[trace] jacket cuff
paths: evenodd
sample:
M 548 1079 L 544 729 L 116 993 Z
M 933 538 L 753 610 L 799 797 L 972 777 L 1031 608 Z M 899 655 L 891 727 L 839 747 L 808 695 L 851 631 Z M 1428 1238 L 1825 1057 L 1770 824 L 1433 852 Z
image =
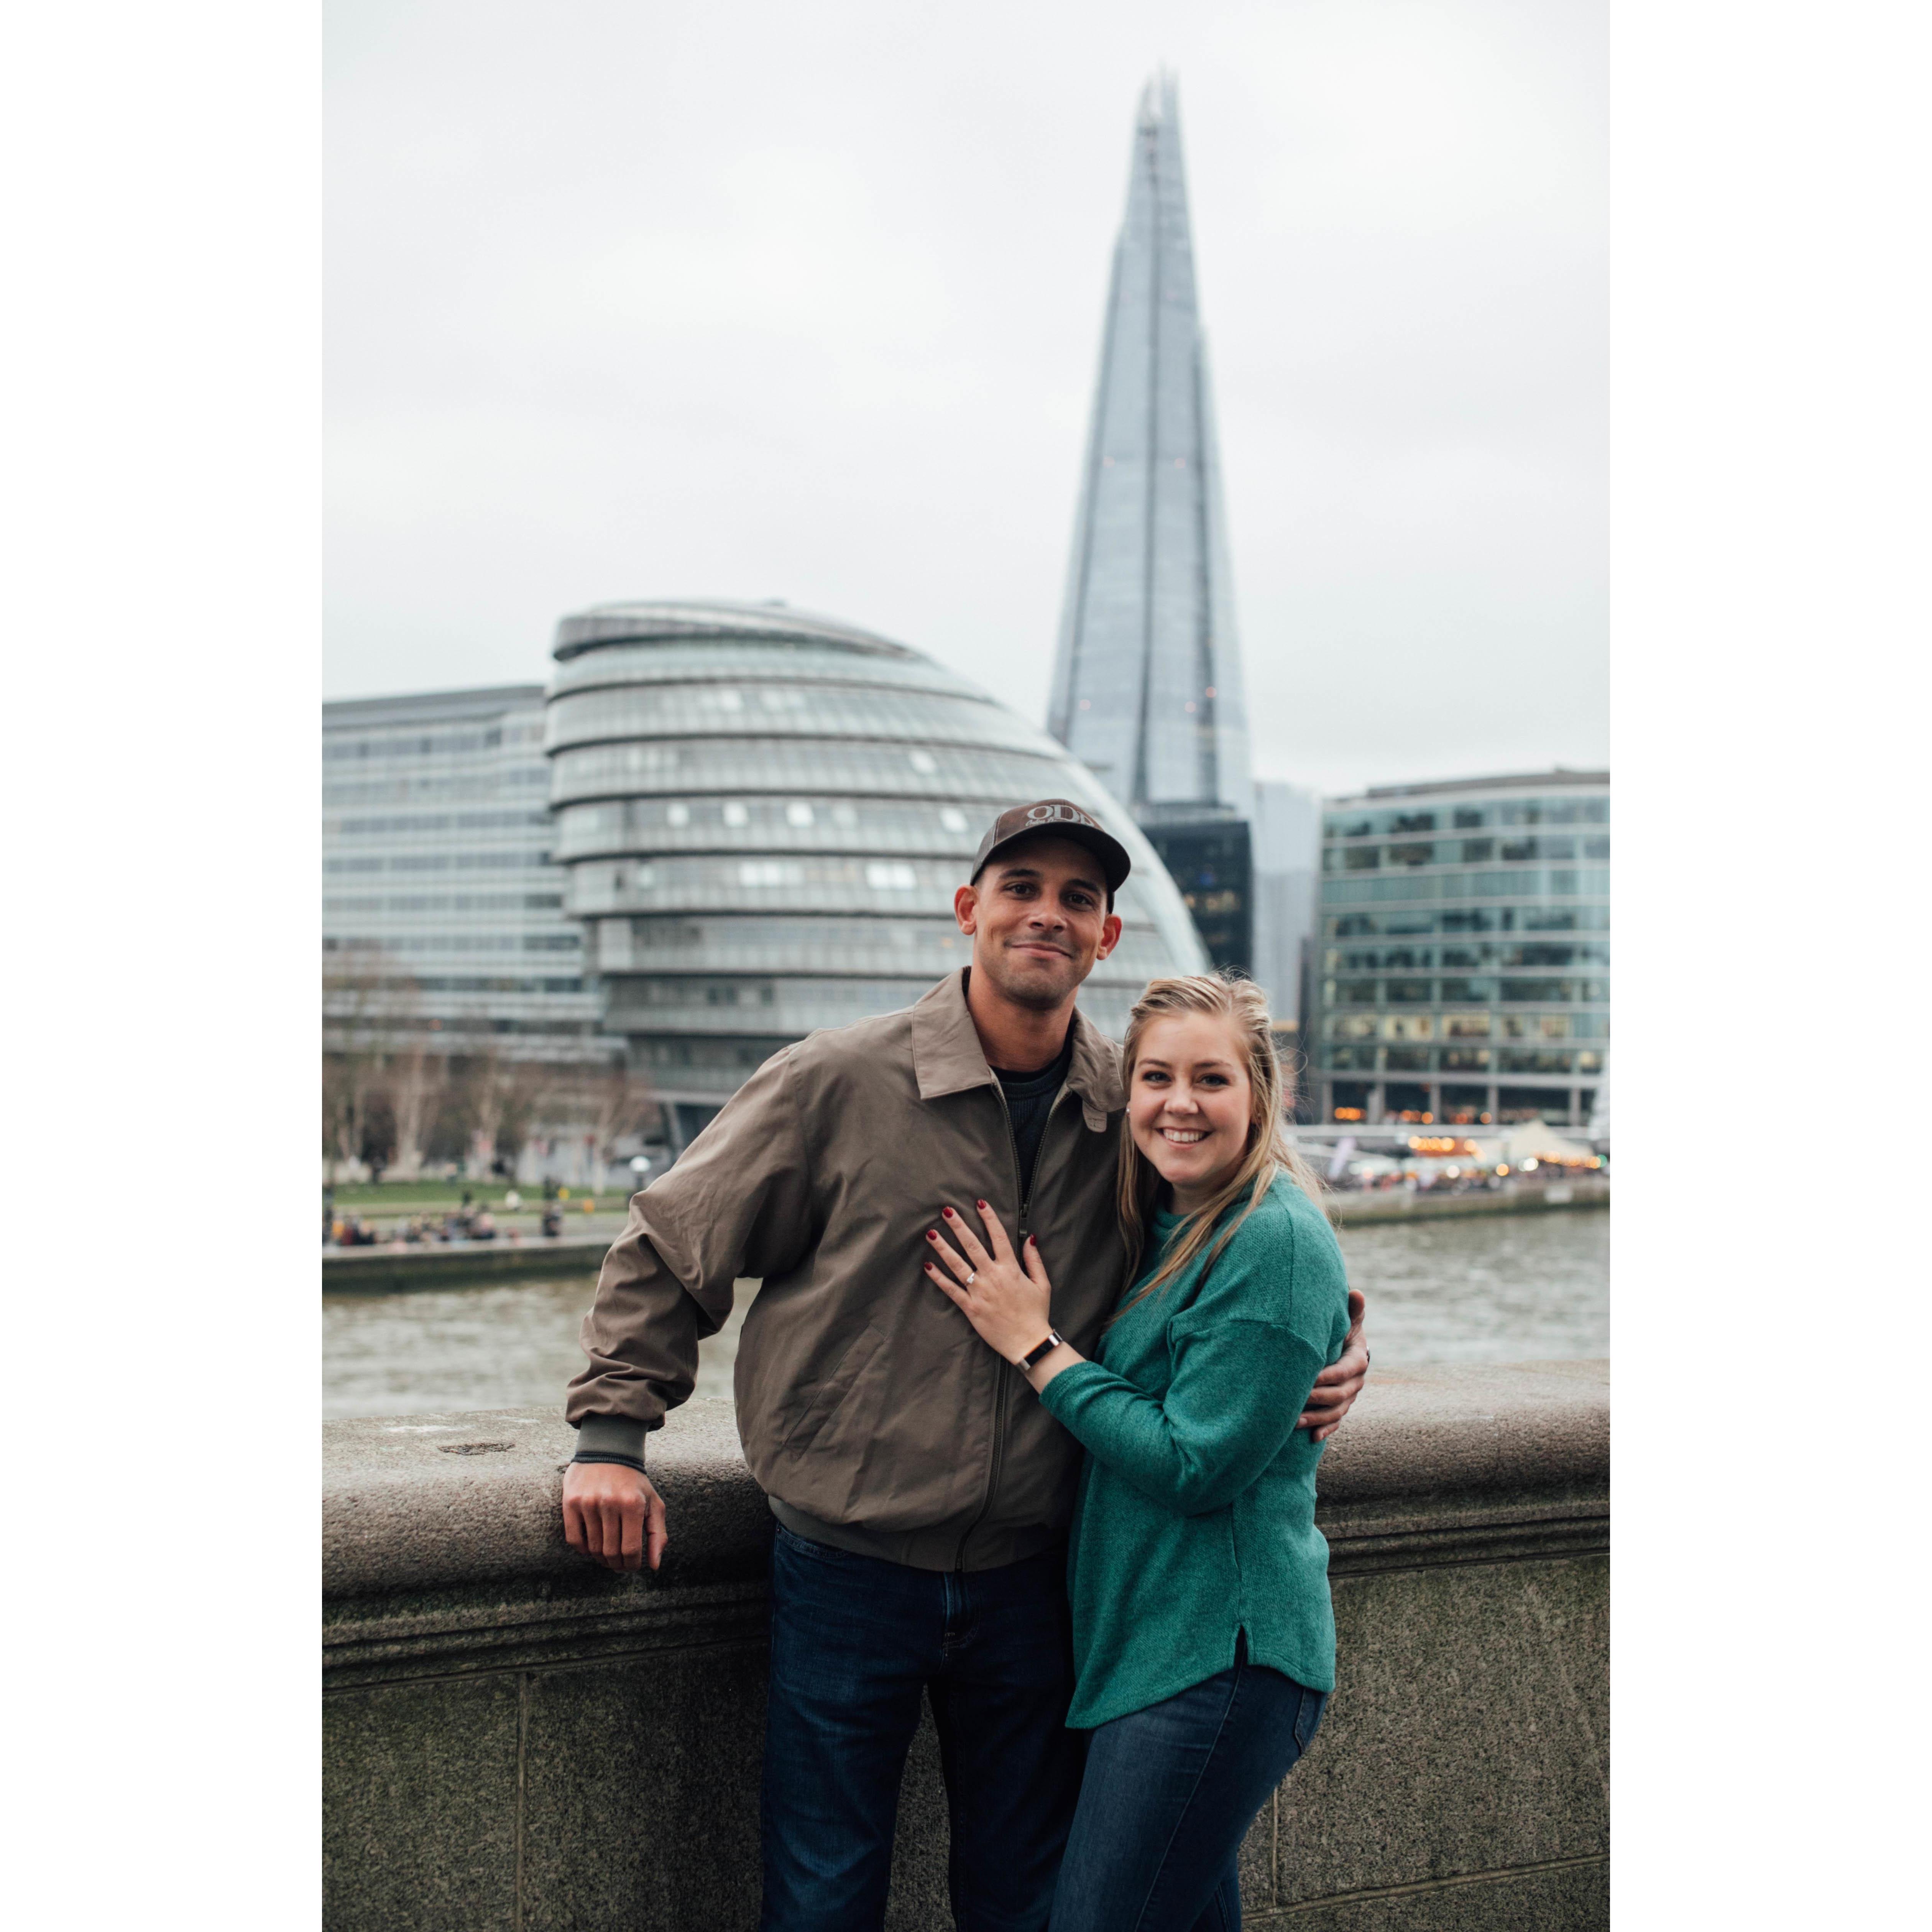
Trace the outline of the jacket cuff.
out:
M 578 1446 L 572 1460 L 622 1462 L 644 1470 L 646 1427 L 644 1424 L 626 1417 L 604 1414 L 586 1415 L 578 1426 Z

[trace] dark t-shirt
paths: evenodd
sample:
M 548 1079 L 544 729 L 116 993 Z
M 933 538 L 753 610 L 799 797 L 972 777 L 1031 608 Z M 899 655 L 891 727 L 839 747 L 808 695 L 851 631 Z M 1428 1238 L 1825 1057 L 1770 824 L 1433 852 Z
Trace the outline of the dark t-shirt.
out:
M 1003 1090 L 1018 1154 L 1022 1202 L 1030 1198 L 1035 1163 L 1048 1117 L 1070 1067 L 1072 1050 L 1071 1027 L 1058 1058 L 1049 1066 L 1032 1073 L 1016 1073 L 994 1068 Z

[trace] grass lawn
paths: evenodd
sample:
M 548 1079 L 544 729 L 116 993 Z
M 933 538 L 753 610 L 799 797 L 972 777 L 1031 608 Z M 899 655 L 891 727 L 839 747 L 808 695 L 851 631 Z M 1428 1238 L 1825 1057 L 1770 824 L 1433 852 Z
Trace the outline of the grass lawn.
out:
M 457 1209 L 466 1190 L 475 1204 L 500 1209 L 508 1192 L 518 1192 L 524 1210 L 542 1208 L 542 1185 L 523 1186 L 503 1180 L 446 1180 L 439 1178 L 406 1183 L 338 1184 L 333 1196 L 335 1210 L 381 1215 L 407 1214 Z M 628 1198 L 620 1186 L 590 1196 L 602 1208 L 616 1209 Z M 587 1190 L 572 1187 L 559 1204 L 568 1212 L 578 1211 Z

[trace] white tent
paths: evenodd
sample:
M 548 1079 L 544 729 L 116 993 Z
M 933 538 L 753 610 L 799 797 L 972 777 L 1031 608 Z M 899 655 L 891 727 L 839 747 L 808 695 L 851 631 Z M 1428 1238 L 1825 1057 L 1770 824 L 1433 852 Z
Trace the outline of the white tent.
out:
M 1586 1144 L 1570 1139 L 1540 1120 L 1522 1123 L 1510 1129 L 1502 1141 L 1500 1159 L 1516 1166 L 1528 1158 L 1560 1164 L 1587 1162 L 1593 1157 L 1594 1150 Z
M 1478 1162 L 1491 1167 L 1505 1163 L 1516 1168 L 1527 1158 L 1558 1165 L 1588 1161 L 1594 1152 L 1590 1146 L 1570 1139 L 1539 1119 L 1513 1126 L 1501 1133 L 1467 1137 Z

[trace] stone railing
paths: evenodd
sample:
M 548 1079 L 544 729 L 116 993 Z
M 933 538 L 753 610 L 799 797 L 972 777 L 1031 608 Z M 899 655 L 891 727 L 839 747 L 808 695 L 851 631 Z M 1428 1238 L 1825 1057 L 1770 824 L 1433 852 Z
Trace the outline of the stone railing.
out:
M 330 1932 L 736 1932 L 758 1918 L 758 1797 L 770 1516 L 741 1460 L 728 1405 L 692 1402 L 652 1442 L 653 1475 L 666 1499 L 674 1540 L 661 1574 L 620 1579 L 572 1555 L 562 1539 L 556 1498 L 572 1438 L 554 1410 L 475 1412 L 328 1424 L 325 1430 L 326 1923 Z M 1378 1371 L 1321 1466 L 1322 1523 L 1330 1542 L 1339 1645 L 1337 1690 L 1315 1746 L 1258 1819 L 1243 1851 L 1247 1924 L 1306 1932 L 1477 1932 L 1516 1926 L 1552 1932 L 1606 1926 L 1607 1382 L 1600 1362 Z M 945 1808 L 929 1718 L 906 1770 L 888 1924 L 910 1932 L 946 1928 Z

